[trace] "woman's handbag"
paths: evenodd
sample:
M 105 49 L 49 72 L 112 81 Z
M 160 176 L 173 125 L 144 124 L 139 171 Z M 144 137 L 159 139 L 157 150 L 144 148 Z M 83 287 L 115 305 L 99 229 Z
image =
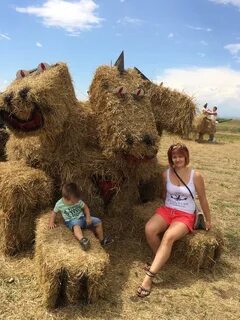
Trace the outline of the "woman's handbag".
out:
M 205 221 L 204 214 L 198 207 L 195 200 L 193 195 L 191 191 L 185 183 L 177 173 L 173 167 L 174 174 L 175 173 L 178 178 L 188 190 L 195 204 L 195 212 L 194 210 L 195 216 L 195 220 L 193 229 L 194 228 L 196 230 L 200 229 L 202 230 L 206 230 L 206 226 Z

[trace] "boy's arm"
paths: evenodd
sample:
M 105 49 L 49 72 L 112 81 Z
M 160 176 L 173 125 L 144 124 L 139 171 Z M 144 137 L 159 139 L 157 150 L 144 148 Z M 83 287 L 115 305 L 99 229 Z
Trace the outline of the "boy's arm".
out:
M 49 228 L 52 229 L 56 227 L 55 220 L 56 216 L 56 212 L 54 211 L 52 211 L 50 217 L 49 224 Z
M 89 226 L 92 222 L 92 221 L 89 208 L 88 207 L 85 203 L 84 205 L 84 208 L 83 208 L 86 219 L 87 226 L 88 224 Z

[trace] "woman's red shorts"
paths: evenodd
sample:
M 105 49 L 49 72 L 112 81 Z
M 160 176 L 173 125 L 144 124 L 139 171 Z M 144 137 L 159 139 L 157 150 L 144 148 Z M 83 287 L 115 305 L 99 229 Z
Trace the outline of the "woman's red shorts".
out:
M 156 214 L 162 216 L 169 225 L 176 221 L 184 223 L 192 233 L 194 225 L 195 218 L 195 214 L 191 214 L 186 212 L 175 209 L 170 208 L 165 206 L 162 206 L 156 209 Z

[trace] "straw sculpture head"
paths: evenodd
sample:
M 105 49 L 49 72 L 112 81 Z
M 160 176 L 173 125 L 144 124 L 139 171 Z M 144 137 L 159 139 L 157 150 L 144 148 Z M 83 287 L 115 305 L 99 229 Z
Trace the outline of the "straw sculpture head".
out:
M 62 128 L 65 121 L 67 120 L 69 112 L 69 106 L 76 103 L 76 99 L 70 76 L 67 67 L 64 63 L 59 63 L 51 66 L 45 63 L 41 63 L 37 69 L 27 71 L 21 70 L 17 73 L 17 77 L 0 96 L 0 112 L 4 121 L 10 130 L 17 136 L 22 137 L 34 135 L 45 135 L 52 136 L 57 135 Z
M 154 117 L 147 92 L 143 89 L 144 85 L 144 81 L 135 69 L 123 70 L 123 64 L 119 62 L 116 66 L 112 67 L 106 65 L 101 66 L 97 69 L 89 91 L 90 97 L 90 102 L 98 120 L 97 128 L 99 132 L 99 136 L 100 144 L 103 150 L 104 154 L 110 157 L 114 156 L 121 157 L 127 160 L 131 159 L 142 160 L 146 161 L 155 157 L 158 149 L 159 139 Z

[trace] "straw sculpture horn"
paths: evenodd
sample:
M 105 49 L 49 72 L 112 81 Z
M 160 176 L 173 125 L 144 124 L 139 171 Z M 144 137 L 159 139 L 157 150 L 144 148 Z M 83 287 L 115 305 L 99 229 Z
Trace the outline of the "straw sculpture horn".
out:
M 115 63 L 114 66 L 118 67 L 117 68 L 121 75 L 124 71 L 124 51 L 122 51 Z

